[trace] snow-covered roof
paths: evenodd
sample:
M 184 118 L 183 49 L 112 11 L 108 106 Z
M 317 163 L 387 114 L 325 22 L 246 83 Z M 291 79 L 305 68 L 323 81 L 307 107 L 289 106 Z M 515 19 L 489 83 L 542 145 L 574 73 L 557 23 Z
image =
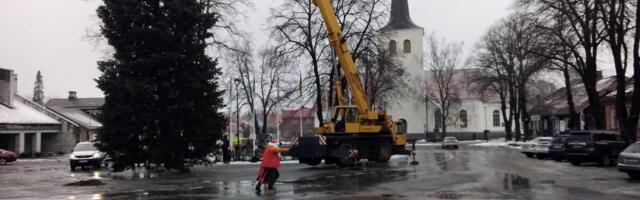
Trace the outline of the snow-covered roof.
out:
M 71 99 L 67 98 L 63 98 L 59 99 L 50 99 L 46 104 L 49 109 L 53 111 L 86 128 L 93 129 L 102 128 L 102 123 L 92 115 L 92 111 L 96 111 L 99 112 L 100 108 L 104 103 L 104 98 L 75 98 Z
M 76 123 L 81 125 L 82 126 L 87 128 L 94 129 L 102 127 L 102 123 L 89 114 L 79 109 L 72 108 L 58 107 L 50 107 L 50 109 L 61 115 L 62 115 Z
M 569 110 L 568 106 L 567 101 L 566 89 L 564 87 L 557 90 L 548 96 L 544 98 L 543 107 L 545 109 L 538 111 L 531 111 L 537 114 L 545 115 L 556 114 L 568 114 Z M 573 101 L 574 102 L 576 111 L 579 112 L 585 109 L 589 106 L 588 98 L 584 84 L 580 83 L 571 86 Z M 597 82 L 596 86 L 598 93 L 602 96 L 604 96 L 615 90 L 616 82 L 614 77 L 608 77 L 602 79 Z
M 8 107 L 4 105 L 0 104 L 0 124 L 61 124 L 57 120 L 31 107 L 16 99 L 12 100 L 13 108 Z

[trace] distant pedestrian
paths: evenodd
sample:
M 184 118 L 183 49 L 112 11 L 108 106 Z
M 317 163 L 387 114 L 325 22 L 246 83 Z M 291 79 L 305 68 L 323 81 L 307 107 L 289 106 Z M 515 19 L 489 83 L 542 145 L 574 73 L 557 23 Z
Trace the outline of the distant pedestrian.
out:
M 273 191 L 275 190 L 274 185 L 279 176 L 278 168 L 280 167 L 280 158 L 279 154 L 287 152 L 290 150 L 287 148 L 278 148 L 278 141 L 272 141 L 267 144 L 262 156 L 263 159 L 260 166 L 259 173 L 257 179 L 257 183 L 255 189 L 260 192 L 262 184 L 267 184 L 268 190 Z
M 227 136 L 224 136 L 223 139 L 222 151 L 223 153 L 223 163 L 225 164 L 229 164 L 231 159 L 230 149 L 230 147 L 231 149 L 229 140 Z

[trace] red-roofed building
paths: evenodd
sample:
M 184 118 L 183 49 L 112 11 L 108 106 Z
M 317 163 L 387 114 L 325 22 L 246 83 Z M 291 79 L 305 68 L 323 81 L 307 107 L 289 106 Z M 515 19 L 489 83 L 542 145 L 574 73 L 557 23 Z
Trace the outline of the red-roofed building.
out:
M 302 133 L 312 133 L 313 131 L 315 120 L 315 110 L 311 108 L 304 107 L 299 109 L 293 110 L 282 110 L 280 127 L 281 137 L 284 140 L 288 140 L 295 136 L 300 136 L 302 128 Z M 300 126 L 302 122 L 302 127 Z

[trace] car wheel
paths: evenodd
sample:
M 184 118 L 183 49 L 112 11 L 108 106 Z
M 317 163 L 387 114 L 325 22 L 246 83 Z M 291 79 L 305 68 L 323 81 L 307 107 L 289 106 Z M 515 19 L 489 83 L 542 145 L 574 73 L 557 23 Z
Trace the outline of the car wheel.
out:
M 6 159 L 4 158 L 0 158 L 0 165 L 6 165 L 7 163 Z
M 570 161 L 571 164 L 575 166 L 580 166 L 581 162 L 577 161 Z
M 533 156 L 533 154 L 529 153 L 524 154 L 529 158 L 532 158 Z
M 75 165 L 70 165 L 70 171 L 74 171 L 76 167 Z
M 563 159 L 557 158 L 552 159 L 556 162 L 561 162 L 562 160 Z
M 536 158 L 540 160 L 542 160 L 546 157 L 543 155 L 538 154 L 537 156 L 536 154 Z
M 636 173 L 638 172 L 634 173 L 628 173 L 629 176 L 633 179 L 640 179 L 640 173 Z
M 599 161 L 599 165 L 602 166 L 611 166 L 611 159 L 609 155 L 609 153 L 603 153 L 605 154 L 601 156 Z

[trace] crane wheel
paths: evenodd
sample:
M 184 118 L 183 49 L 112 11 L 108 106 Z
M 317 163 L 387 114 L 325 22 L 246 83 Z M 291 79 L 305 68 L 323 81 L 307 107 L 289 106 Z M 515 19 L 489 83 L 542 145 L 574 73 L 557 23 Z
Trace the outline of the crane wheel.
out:
M 322 159 L 318 158 L 312 158 L 306 163 L 311 166 L 315 166 L 319 165 L 322 161 Z
M 339 145 L 339 149 L 341 153 L 342 151 L 342 156 L 339 158 L 338 159 L 336 163 L 338 166 L 345 167 L 353 166 L 355 163 L 355 161 L 353 157 L 351 157 L 349 152 L 353 149 L 353 148 L 352 144 L 348 143 L 342 143 Z
M 385 163 L 388 162 L 391 156 L 392 152 L 392 148 L 390 143 L 385 141 L 384 142 L 380 142 L 378 145 L 378 154 L 377 161 L 381 163 Z

